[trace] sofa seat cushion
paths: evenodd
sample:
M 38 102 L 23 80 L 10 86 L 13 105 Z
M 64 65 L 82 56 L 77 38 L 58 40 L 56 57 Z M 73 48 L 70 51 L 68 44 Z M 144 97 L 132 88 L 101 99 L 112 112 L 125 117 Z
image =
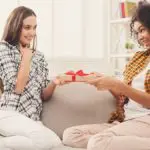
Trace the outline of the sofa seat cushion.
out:
M 87 149 L 79 148 L 74 148 L 62 145 L 60 146 L 58 146 L 51 149 L 54 150 L 85 150 Z

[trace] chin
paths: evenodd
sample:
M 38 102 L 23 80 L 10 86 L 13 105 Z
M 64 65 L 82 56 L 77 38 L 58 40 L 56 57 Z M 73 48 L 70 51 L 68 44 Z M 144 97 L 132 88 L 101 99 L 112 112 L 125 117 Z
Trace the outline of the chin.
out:
M 31 44 L 29 43 L 22 43 L 22 46 L 25 47 Z
M 149 49 L 150 47 L 150 45 L 145 45 L 144 47 L 145 49 Z

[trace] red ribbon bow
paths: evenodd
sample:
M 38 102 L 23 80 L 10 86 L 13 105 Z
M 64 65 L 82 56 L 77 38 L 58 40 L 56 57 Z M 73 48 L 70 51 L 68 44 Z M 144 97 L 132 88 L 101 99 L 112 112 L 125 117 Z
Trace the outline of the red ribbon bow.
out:
M 83 70 L 80 70 L 76 72 L 72 71 L 69 71 L 64 74 L 68 75 L 72 75 L 72 81 L 76 81 L 76 75 L 81 76 L 85 76 L 90 75 L 85 73 L 84 74 Z

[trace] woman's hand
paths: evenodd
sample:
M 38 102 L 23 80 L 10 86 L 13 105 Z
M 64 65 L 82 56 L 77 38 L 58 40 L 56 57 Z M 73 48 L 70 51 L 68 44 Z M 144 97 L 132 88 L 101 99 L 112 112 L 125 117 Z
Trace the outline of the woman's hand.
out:
M 23 92 L 26 85 L 29 79 L 30 69 L 31 62 L 32 58 L 33 55 L 32 50 L 28 49 L 30 48 L 20 46 L 20 52 L 22 56 L 22 60 L 21 61 L 19 70 L 17 75 L 17 79 L 15 88 L 15 92 L 19 94 Z
M 106 76 L 103 74 L 99 74 L 99 76 L 97 76 L 97 78 L 90 80 L 87 81 L 87 83 L 88 83 L 95 86 L 98 90 L 112 90 L 117 92 L 119 91 L 122 84 L 123 83 L 119 80 L 113 77 L 107 76 Z
M 105 75 L 102 73 L 96 72 L 92 72 L 89 74 L 97 77 L 101 77 Z
M 53 83 L 56 85 L 62 85 L 66 84 L 71 83 L 71 81 L 67 81 L 63 79 L 59 76 L 57 76 L 54 80 L 53 78 Z

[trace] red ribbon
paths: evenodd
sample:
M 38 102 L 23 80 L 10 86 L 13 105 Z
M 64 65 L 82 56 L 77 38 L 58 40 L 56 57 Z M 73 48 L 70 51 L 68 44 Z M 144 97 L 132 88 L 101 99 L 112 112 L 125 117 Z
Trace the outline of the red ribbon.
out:
M 85 76 L 90 75 L 85 73 L 84 74 L 83 70 L 80 70 L 76 72 L 72 71 L 69 71 L 64 74 L 69 75 L 73 76 L 72 77 L 72 81 L 76 81 L 76 75 L 81 76 Z

